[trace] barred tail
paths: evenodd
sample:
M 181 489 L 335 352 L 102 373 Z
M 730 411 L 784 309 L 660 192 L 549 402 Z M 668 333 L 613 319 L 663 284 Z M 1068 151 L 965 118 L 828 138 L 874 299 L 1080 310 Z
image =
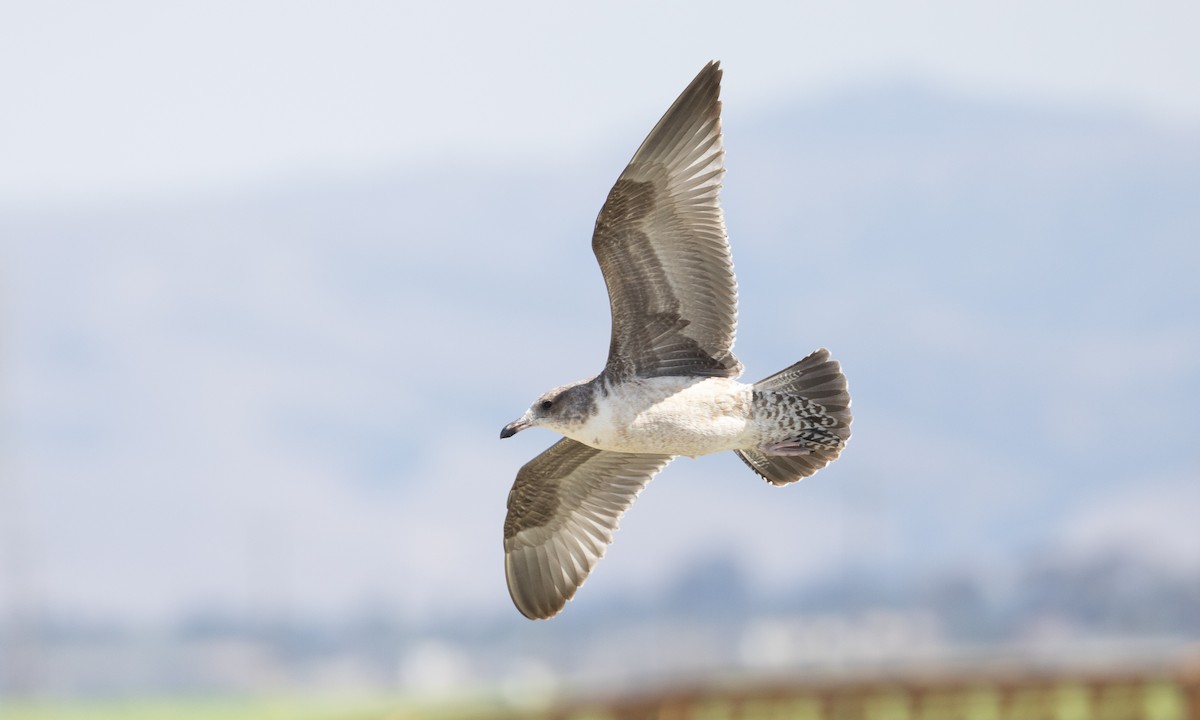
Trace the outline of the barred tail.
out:
M 734 451 L 748 466 L 763 478 L 775 485 L 791 483 L 813 474 L 837 458 L 851 435 L 851 402 L 846 380 L 837 361 L 830 359 L 828 350 L 822 348 L 786 369 L 754 384 L 755 401 L 787 414 L 782 423 L 795 425 L 795 432 L 785 440 L 771 446 Z

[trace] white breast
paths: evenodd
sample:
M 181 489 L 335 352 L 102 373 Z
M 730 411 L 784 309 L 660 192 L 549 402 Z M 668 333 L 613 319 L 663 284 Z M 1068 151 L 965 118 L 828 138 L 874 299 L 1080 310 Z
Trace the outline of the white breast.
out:
M 702 379 L 672 377 L 637 380 L 616 387 L 598 403 L 598 411 L 581 426 L 566 433 L 571 438 L 600 449 L 628 452 L 695 456 L 752 446 L 756 443 L 750 424 L 751 386 L 721 378 Z

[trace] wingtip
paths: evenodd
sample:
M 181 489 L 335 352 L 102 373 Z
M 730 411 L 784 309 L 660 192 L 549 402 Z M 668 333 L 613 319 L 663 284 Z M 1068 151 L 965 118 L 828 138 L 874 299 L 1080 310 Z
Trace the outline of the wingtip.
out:
M 723 75 L 723 71 L 720 60 L 710 60 L 704 67 L 697 76 L 696 81 L 709 78 L 714 82 L 719 85 Z
M 529 548 L 522 551 L 506 551 L 505 567 L 507 584 L 510 596 L 516 609 L 528 620 L 548 620 L 560 613 L 578 588 L 570 589 L 564 594 L 560 588 L 554 587 L 552 577 L 544 576 L 544 572 L 549 566 L 542 562 L 544 558 L 538 557 L 539 549 Z
M 713 92 L 709 89 L 716 87 L 719 94 L 723 73 L 719 60 L 710 60 L 695 76 L 678 98 L 677 102 L 687 96 L 697 93 L 704 93 Z

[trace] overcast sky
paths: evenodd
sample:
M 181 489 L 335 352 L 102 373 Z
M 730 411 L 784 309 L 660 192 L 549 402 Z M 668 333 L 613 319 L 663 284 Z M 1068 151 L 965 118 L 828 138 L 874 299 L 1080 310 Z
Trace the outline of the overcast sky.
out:
M 1200 51 L 1195 40 L 1200 4 L 1189 2 L 1128 3 L 1027 0 L 1016 2 L 667 2 L 651 4 L 624 1 L 603 3 L 205 2 L 10 2 L 0 6 L 0 207 L 90 202 L 253 186 L 301 177 L 485 155 L 530 159 L 585 152 L 597 139 L 647 124 L 646 108 L 658 108 L 710 58 L 722 59 L 729 73 L 724 95 L 728 105 L 748 114 L 778 94 L 817 92 L 850 84 L 902 78 L 941 85 L 961 93 L 1114 106 L 1170 124 L 1200 123 Z
M 979 563 L 1043 541 L 1092 548 L 1112 538 L 1147 537 L 1192 563 L 1200 554 L 1193 529 L 1196 458 L 1189 435 L 1199 368 L 1195 307 L 1195 131 L 1176 144 L 1153 123 L 1200 128 L 1200 5 L 1041 2 L 992 3 L 518 3 L 488 4 L 144 2 L 0 4 L 0 321 L 0 420 L 19 429 L 0 453 L 0 531 L 0 546 L 28 554 L 33 586 L 52 605 L 140 615 L 276 594 L 300 607 L 349 606 L 373 592 L 393 592 L 414 608 L 506 604 L 498 535 L 508 484 L 519 465 L 550 443 L 550 433 L 499 443 L 495 432 L 546 387 L 593 372 L 607 343 L 608 311 L 586 236 L 608 183 L 670 102 L 711 57 L 722 61 L 739 275 L 745 303 L 738 352 L 756 378 L 825 343 L 851 369 L 860 413 L 853 452 L 802 491 L 768 499 L 734 458 L 678 463 L 630 517 L 601 588 L 642 587 L 717 545 L 776 586 L 848 562 L 860 546 L 888 545 L 887 563 L 910 556 Z M 866 145 L 813 123 L 803 136 L 781 112 L 789 102 L 891 81 L 934 85 L 955 102 L 975 97 L 1077 109 L 1074 119 L 1132 114 L 1152 123 L 1110 123 L 1077 143 L 1063 128 L 943 137 L 936 129 Z M 1111 397 L 1151 396 L 1139 412 L 1162 423 L 1151 458 L 1106 419 Z M 991 418 L 1044 416 L 1043 454 L 1016 453 Z M 512 357 L 551 333 L 566 351 L 477 372 L 477 347 Z M 511 305 L 514 289 L 540 276 L 559 278 L 572 300 Z M 318 192 L 251 195 L 247 202 L 188 202 L 203 193 L 231 194 L 313 181 Z M 445 433 L 443 386 L 459 389 L 473 409 Z M 832 313 L 788 313 L 841 290 L 845 276 L 853 289 Z M 720 536 L 707 523 L 718 511 L 746 521 Z M 819 272 L 796 294 L 794 258 Z M 719 479 L 740 474 L 745 493 L 727 497 Z M 493 179 L 507 170 L 530 185 L 497 188 Z M 893 126 L 867 102 L 863 126 Z M 466 495 L 476 499 L 449 521 L 445 510 Z M 562 330 L 561 313 L 583 307 L 570 332 Z M 422 167 L 450 162 L 454 173 L 427 174 Z M 391 181 L 346 182 L 382 170 Z M 988 138 L 1012 140 L 1011 159 Z M 947 521 L 925 523 L 927 506 Z

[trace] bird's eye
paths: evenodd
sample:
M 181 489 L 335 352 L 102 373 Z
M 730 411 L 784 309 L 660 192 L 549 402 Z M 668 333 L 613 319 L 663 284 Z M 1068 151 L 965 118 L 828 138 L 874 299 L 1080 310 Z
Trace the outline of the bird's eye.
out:
M 540 409 L 544 411 L 548 410 L 552 407 L 553 403 L 551 400 L 543 400 L 540 404 Z

